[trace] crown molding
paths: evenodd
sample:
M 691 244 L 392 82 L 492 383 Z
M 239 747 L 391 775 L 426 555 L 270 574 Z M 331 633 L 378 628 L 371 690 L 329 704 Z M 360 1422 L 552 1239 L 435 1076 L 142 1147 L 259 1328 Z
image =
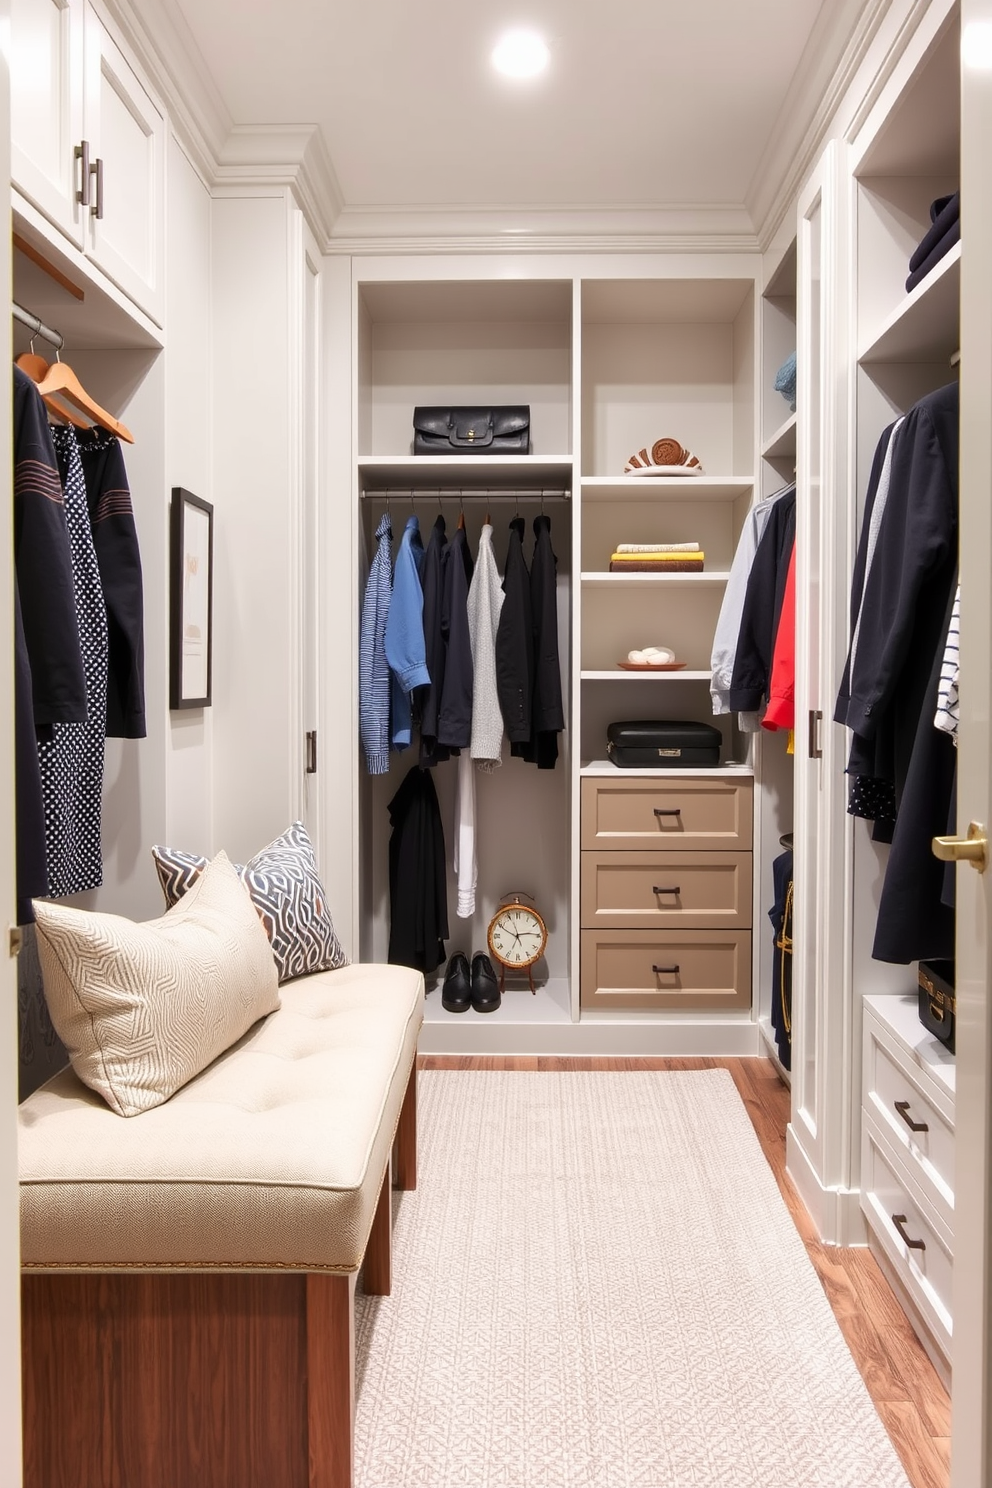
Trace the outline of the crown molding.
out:
M 606 209 L 577 206 L 549 209 L 513 206 L 464 209 L 456 206 L 363 208 L 345 206 L 338 215 L 331 238 L 325 244 L 326 253 L 405 254 L 412 252 L 539 252 L 584 251 L 653 252 L 706 251 L 732 253 L 757 251 L 758 243 L 749 215 L 739 204 L 652 207 L 622 206 Z
M 321 247 L 330 240 L 344 205 L 341 190 L 320 127 L 312 125 L 281 125 L 259 126 L 236 125 L 230 131 L 220 151 L 214 174 L 214 184 L 218 186 L 281 185 L 292 189 Z
M 864 62 L 894 0 L 832 0 L 820 12 L 771 133 L 770 139 L 745 198 L 762 248 L 770 245 L 820 152 L 832 122 L 850 86 Z
M 105 8 L 138 58 L 144 71 L 166 105 L 174 133 L 208 186 L 213 183 L 219 157 L 233 122 L 184 17 L 174 0 L 101 0 Z

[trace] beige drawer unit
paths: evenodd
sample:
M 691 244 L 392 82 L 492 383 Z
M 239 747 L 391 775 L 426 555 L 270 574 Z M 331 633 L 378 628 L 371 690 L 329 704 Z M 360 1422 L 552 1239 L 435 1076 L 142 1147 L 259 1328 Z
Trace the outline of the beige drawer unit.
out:
M 750 929 L 752 911 L 752 855 L 748 853 L 678 851 L 661 853 L 619 852 L 587 852 L 582 855 L 580 907 L 582 929 Z
M 951 1233 L 906 1172 L 903 1164 L 872 1117 L 867 1112 L 862 1127 L 862 1173 L 861 1204 L 875 1239 L 944 1354 L 950 1358 L 952 1327 L 953 1242 Z
M 751 964 L 751 936 L 749 931 L 706 930 L 681 932 L 677 930 L 648 931 L 642 930 L 609 931 L 596 929 L 581 931 L 580 1003 L 584 1009 L 699 1010 L 746 1010 L 750 1004 Z
M 954 1200 L 954 1107 L 952 1098 L 916 1061 L 890 1028 L 866 1006 L 864 1028 L 863 1106 L 903 1164 L 908 1177 L 917 1185 L 952 1232 L 953 1228 Z
M 722 779 L 712 774 L 675 779 L 669 776 L 655 781 L 640 776 L 629 779 L 584 778 L 582 782 L 581 813 L 581 849 L 598 851 L 691 850 L 750 851 L 752 844 L 752 780 Z

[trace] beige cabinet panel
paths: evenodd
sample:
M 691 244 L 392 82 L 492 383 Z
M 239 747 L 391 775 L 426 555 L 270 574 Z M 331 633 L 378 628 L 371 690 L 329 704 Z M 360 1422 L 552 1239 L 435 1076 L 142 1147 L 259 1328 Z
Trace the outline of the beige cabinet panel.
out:
M 749 932 L 705 931 L 683 933 L 675 932 L 582 930 L 581 935 L 580 1005 L 587 1009 L 747 1010 L 750 1005 L 751 936 Z
M 683 781 L 668 777 L 655 781 L 639 777 L 629 780 L 586 778 L 582 781 L 581 818 L 581 843 L 582 849 L 613 850 L 680 849 L 711 849 L 750 850 L 752 843 L 752 781 L 724 780 L 712 776 L 689 776 Z
M 82 182 L 82 163 L 75 153 L 83 138 L 83 0 L 12 0 L 10 16 L 11 179 L 20 192 L 78 247 L 82 246 L 85 210 L 75 198 Z
M 581 924 L 584 929 L 609 928 L 749 929 L 751 922 L 752 854 L 684 851 L 671 853 L 585 852 L 581 861 Z

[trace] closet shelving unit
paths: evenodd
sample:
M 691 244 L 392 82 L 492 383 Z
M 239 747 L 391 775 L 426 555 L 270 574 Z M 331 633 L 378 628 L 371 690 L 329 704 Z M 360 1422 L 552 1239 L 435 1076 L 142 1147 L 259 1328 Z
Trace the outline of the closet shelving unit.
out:
M 473 554 L 486 508 L 494 525 L 497 562 L 503 565 L 506 525 L 516 510 L 530 523 L 543 502 L 558 560 L 559 644 L 567 725 L 556 770 L 543 773 L 506 754 L 500 770 L 477 779 L 479 881 L 475 919 L 458 921 L 450 888 L 448 952 L 484 949 L 486 925 L 501 895 L 517 887 L 533 892 L 550 930 L 545 964 L 538 966 L 538 993 L 510 983 L 500 1012 L 488 1018 L 444 1013 L 438 991 L 428 993 L 423 1047 L 429 1051 L 756 1052 L 758 1039 L 750 1005 L 752 974 L 751 802 L 756 763 L 729 718 L 722 719 L 725 765 L 711 772 L 618 771 L 606 757 L 606 726 L 623 717 L 681 717 L 712 721 L 708 683 L 712 636 L 736 543 L 758 484 L 756 258 L 745 258 L 722 278 L 695 264 L 675 277 L 662 259 L 640 274 L 633 260 L 611 278 L 541 266 L 528 278 L 485 277 L 472 262 L 356 261 L 354 275 L 355 489 L 365 570 L 373 552 L 375 528 L 388 500 L 395 550 L 410 511 L 417 513 L 425 542 L 440 509 L 450 529 L 463 511 Z M 746 888 L 737 930 L 710 932 L 716 953 L 742 967 L 730 996 L 662 1003 L 633 987 L 608 1002 L 583 998 L 580 827 L 583 782 L 685 782 L 689 774 L 733 783 L 748 813 L 733 871 Z M 525 457 L 418 458 L 410 453 L 415 404 L 530 403 L 533 453 Z M 370 778 L 361 766 L 361 956 L 384 960 L 388 941 L 388 803 L 414 758 L 400 753 L 386 776 Z M 703 574 L 610 574 L 609 558 L 616 541 L 699 541 L 707 557 Z M 698 455 L 706 474 L 694 477 L 633 477 L 622 474 L 630 453 L 669 434 Z M 630 649 L 670 644 L 687 666 L 677 673 L 631 673 L 617 666 Z M 454 767 L 434 772 L 446 833 L 452 822 Z
M 928 228 L 930 201 L 958 189 L 960 162 L 959 20 L 954 0 L 930 7 L 891 81 L 851 149 L 854 232 L 853 285 L 856 302 L 853 458 L 859 532 L 872 457 L 882 430 L 922 396 L 956 379 L 950 357 L 959 345 L 960 244 L 910 294 L 905 291 L 909 257 Z M 949 1380 L 953 1235 L 953 1163 L 942 1175 L 934 1170 L 938 1125 L 953 1130 L 954 1060 L 916 1019 L 917 967 L 880 964 L 871 957 L 879 892 L 889 849 L 872 841 L 868 823 L 853 822 L 851 960 L 855 1048 L 863 1041 L 862 1078 L 854 1091 L 851 1188 L 859 1192 L 869 1243 L 945 1383 Z M 898 1095 L 909 1101 L 911 1114 L 932 1130 L 921 1138 L 900 1119 L 893 1100 Z M 926 1252 L 909 1246 L 892 1215 L 906 1215 L 906 1234 L 927 1236 Z
M 797 240 L 793 234 L 767 252 L 764 264 L 764 286 L 760 299 L 761 430 L 760 496 L 765 498 L 795 479 L 797 454 L 797 415 L 774 386 L 776 374 L 788 356 L 797 350 Z M 759 787 L 755 795 L 759 837 L 764 849 L 756 855 L 755 889 L 756 959 L 755 1009 L 762 1040 L 762 1052 L 773 1060 L 785 1080 L 791 1078 L 779 1061 L 771 1020 L 772 998 L 780 994 L 773 984 L 774 944 L 768 913 L 774 898 L 772 862 L 782 849 L 781 836 L 793 831 L 794 756 L 787 753 L 787 735 L 762 732 L 756 749 Z

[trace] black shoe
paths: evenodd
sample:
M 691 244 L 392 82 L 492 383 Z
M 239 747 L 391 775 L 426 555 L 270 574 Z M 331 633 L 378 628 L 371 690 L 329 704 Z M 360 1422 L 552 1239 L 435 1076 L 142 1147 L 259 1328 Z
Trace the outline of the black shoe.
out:
M 489 958 L 482 953 L 478 953 L 473 957 L 471 977 L 471 1003 L 476 1012 L 487 1013 L 498 1010 L 501 1004 L 501 996 L 498 981 Z
M 466 1012 L 473 1003 L 473 983 L 466 955 L 457 953 L 450 958 L 446 969 L 442 990 L 442 1007 L 448 1011 L 458 1013 Z

